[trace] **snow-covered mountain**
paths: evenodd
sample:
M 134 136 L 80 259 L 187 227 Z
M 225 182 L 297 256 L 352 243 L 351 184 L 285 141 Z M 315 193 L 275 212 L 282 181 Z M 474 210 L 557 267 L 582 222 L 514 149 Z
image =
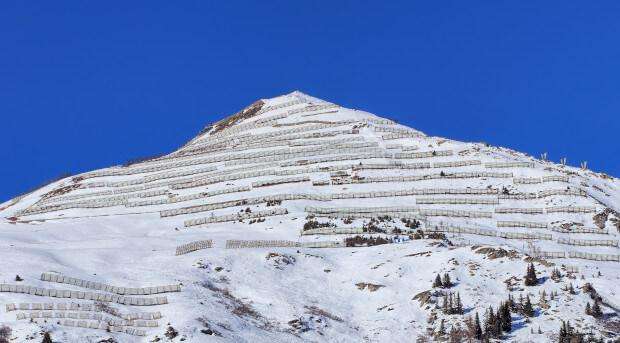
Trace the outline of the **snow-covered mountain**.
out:
M 469 338 L 467 323 L 478 313 L 484 329 L 487 308 L 495 309 L 512 295 L 512 329 L 501 334 L 504 340 L 519 342 L 555 342 L 563 320 L 568 320 L 577 331 L 611 339 L 619 335 L 619 293 L 620 181 L 613 177 L 536 158 L 508 149 L 435 137 L 360 110 L 349 109 L 297 92 L 258 101 L 237 113 L 206 127 L 197 137 L 168 155 L 68 177 L 0 205 L 0 301 L 7 307 L 0 312 L 0 322 L 11 327 L 14 341 L 40 340 L 40 332 L 49 332 L 56 342 L 150 342 L 159 341 L 212 342 L 404 342 Z M 537 272 L 537 285 L 524 286 L 524 274 L 531 261 Z M 445 310 L 444 302 L 458 294 L 463 310 Z M 449 275 L 452 287 L 432 287 L 437 274 Z M 586 305 L 596 305 L 604 314 L 598 318 L 584 313 Z M 518 298 L 531 299 L 533 313 L 528 317 Z

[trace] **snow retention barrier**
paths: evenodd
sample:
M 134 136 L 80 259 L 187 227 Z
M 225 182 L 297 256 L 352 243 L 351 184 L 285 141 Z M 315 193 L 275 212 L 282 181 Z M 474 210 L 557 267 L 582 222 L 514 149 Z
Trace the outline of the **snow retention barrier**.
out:
M 111 326 L 104 322 L 100 322 L 84 321 L 85 320 L 78 321 L 70 319 L 66 319 L 58 322 L 60 326 L 76 327 L 89 329 L 93 329 L 104 330 L 108 332 L 117 333 L 124 333 L 129 335 L 138 336 L 146 336 L 146 330 L 136 329 L 131 327 L 115 326 Z
M 108 306 L 97 306 L 97 304 L 89 303 L 78 303 L 70 302 L 72 303 L 61 302 L 59 303 L 34 303 L 6 304 L 6 311 L 9 312 L 18 310 L 23 311 L 43 311 L 41 310 L 50 311 L 71 311 L 78 312 L 82 311 L 91 312 L 99 312 L 109 314 L 125 320 L 134 320 L 138 319 L 147 320 L 155 320 L 163 318 L 160 312 L 145 312 L 123 313 L 116 309 Z
M 532 168 L 535 166 L 534 162 L 490 162 L 483 165 L 487 168 L 517 168 L 521 167 L 526 168 Z
M 596 211 L 595 207 L 583 207 L 561 206 L 556 206 L 554 207 L 547 207 L 546 209 L 547 213 L 591 213 Z
M 345 246 L 342 241 L 318 241 L 316 242 L 305 242 L 301 243 L 301 247 L 306 248 L 338 248 L 343 247 Z
M 498 221 L 497 223 L 497 227 L 503 227 L 524 228 L 541 228 L 545 229 L 549 227 L 547 223 L 535 222 L 512 221 Z
M 291 177 L 278 179 L 266 180 L 257 181 L 252 183 L 252 187 L 262 187 L 275 185 L 288 183 L 292 183 L 305 182 L 310 181 L 310 178 L 307 176 L 300 176 L 298 177 Z
M 55 273 L 42 273 L 41 278 L 42 281 L 53 282 L 73 285 L 79 287 L 97 290 L 122 295 L 149 295 L 174 292 L 180 292 L 181 290 L 180 285 L 172 285 L 148 287 L 137 288 L 121 287 L 111 286 L 103 283 L 84 280 L 70 277 Z
M 438 179 L 483 178 L 512 178 L 514 174 L 510 173 L 477 172 L 459 172 L 457 173 L 440 173 L 420 175 L 404 176 L 367 177 L 351 181 L 351 183 L 360 183 L 358 184 L 366 183 L 389 182 L 410 182 L 428 180 Z
M 600 240 L 578 239 L 574 239 L 558 238 L 557 242 L 560 244 L 574 245 L 581 246 L 605 246 L 618 247 L 618 240 Z
M 424 231 L 431 232 L 452 233 L 463 234 L 470 234 L 488 236 L 494 237 L 497 236 L 497 232 L 493 230 L 482 229 L 476 228 L 470 228 L 450 226 L 436 226 L 430 227 L 425 229 Z
M 269 216 L 284 215 L 289 212 L 284 208 L 277 208 L 268 210 L 253 212 L 246 213 L 246 212 L 230 215 L 225 215 L 208 217 L 188 220 L 184 222 L 184 226 L 187 227 L 195 226 L 212 223 L 226 222 L 257 218 Z
M 34 311 L 27 313 L 17 313 L 17 320 L 45 318 L 44 319 L 58 318 L 81 319 L 94 320 L 100 323 L 104 323 L 110 326 L 137 327 L 158 327 L 159 325 L 157 321 L 153 320 L 131 320 L 117 319 L 106 316 L 100 312 L 64 312 L 42 311 Z
M 437 151 L 428 151 L 416 152 L 396 153 L 394 154 L 394 158 L 399 159 L 409 159 L 426 158 L 444 156 L 452 156 L 454 151 L 450 150 L 439 150 Z
M 496 208 L 494 213 L 505 214 L 517 214 L 515 213 L 522 214 L 543 214 L 543 211 L 544 212 L 542 208 Z
M 560 252 L 542 251 L 536 251 L 533 255 L 533 257 L 542 258 L 551 258 L 549 259 L 558 258 L 564 258 L 566 257 L 566 253 L 564 252 Z
M 454 210 L 430 209 L 419 209 L 419 207 L 403 206 L 379 207 L 359 207 L 337 208 L 322 208 L 309 206 L 304 209 L 307 213 L 319 215 L 355 215 L 364 214 L 385 215 L 388 213 L 416 213 L 425 216 L 436 216 L 459 217 L 482 218 L 491 218 L 493 213 L 487 212 L 474 211 Z
M 551 230 L 556 232 L 563 233 L 571 234 L 572 233 L 581 233 L 602 234 L 609 234 L 608 230 L 604 229 L 593 228 L 573 227 L 569 228 L 571 229 L 566 229 L 558 227 L 552 227 Z
M 198 250 L 212 248 L 213 244 L 212 240 L 199 240 L 201 241 L 196 241 L 185 244 L 178 246 L 177 246 L 175 255 L 181 255 L 189 253 Z
M 77 291 L 54 289 L 47 289 L 22 285 L 0 284 L 0 292 L 17 293 L 27 294 L 39 296 L 62 298 L 68 298 L 88 300 L 106 302 L 110 302 L 127 305 L 140 306 L 147 306 L 168 304 L 167 297 L 143 298 L 127 297 L 116 294 L 109 294 Z
M 301 235 L 329 235 L 350 234 L 360 234 L 364 233 L 363 228 L 315 228 L 317 229 L 302 230 Z
M 295 241 L 277 240 L 226 240 L 226 249 L 254 248 L 261 248 L 284 247 L 300 247 L 301 245 L 300 243 Z
M 620 262 L 620 255 L 604 254 L 595 254 L 591 253 L 575 252 L 572 251 L 568 253 L 568 257 L 571 258 L 575 258 L 591 260 L 600 261 L 611 261 Z
M 509 232 L 498 232 L 498 237 L 509 239 L 520 239 L 533 240 L 537 239 L 546 240 L 552 240 L 552 234 L 532 233 Z
M 499 200 L 497 198 L 493 199 L 471 198 L 416 198 L 416 204 L 471 204 L 494 205 L 499 204 Z

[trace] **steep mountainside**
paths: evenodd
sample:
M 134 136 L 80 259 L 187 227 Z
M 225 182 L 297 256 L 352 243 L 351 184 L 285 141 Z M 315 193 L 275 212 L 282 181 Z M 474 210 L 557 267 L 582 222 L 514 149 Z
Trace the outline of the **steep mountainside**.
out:
M 478 312 L 485 334 L 517 342 L 555 342 L 563 320 L 569 320 L 576 331 L 611 339 L 620 333 L 618 284 L 620 265 L 620 182 L 613 177 L 536 158 L 508 149 L 431 136 L 366 112 L 346 108 L 297 92 L 260 101 L 205 128 L 198 136 L 171 154 L 130 164 L 98 170 L 66 178 L 0 205 L 0 300 L 7 308 L 0 312 L 0 322 L 11 326 L 17 342 L 49 330 L 55 340 L 66 342 L 98 342 L 107 338 L 120 342 L 185 341 L 275 342 L 406 342 L 476 336 L 469 324 Z M 494 331 L 488 307 L 496 308 L 511 296 L 514 300 L 507 329 Z M 452 287 L 432 287 L 437 274 L 450 275 Z M 524 275 L 531 261 L 537 272 L 537 280 L 527 287 Z M 587 305 L 601 309 L 602 316 L 585 315 Z M 463 308 L 457 310 L 457 293 Z

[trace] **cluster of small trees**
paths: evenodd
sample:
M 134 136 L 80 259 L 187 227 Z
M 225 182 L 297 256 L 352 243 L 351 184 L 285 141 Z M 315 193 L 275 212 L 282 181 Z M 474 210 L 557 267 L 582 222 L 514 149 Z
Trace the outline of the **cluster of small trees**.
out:
M 11 339 L 12 333 L 12 329 L 8 326 L 2 325 L 4 326 L 0 326 L 0 343 L 9 343 Z M 49 332 L 45 332 L 43 336 L 42 343 L 53 343 L 51 336 Z
M 325 223 L 321 223 L 315 220 L 310 219 L 305 223 L 303 227 L 303 231 L 320 228 L 335 227 L 335 224 L 327 222 Z
M 401 218 L 401 220 L 404 224 L 406 228 L 407 227 L 411 229 L 417 229 L 420 227 L 421 223 L 417 220 L 415 219 Z
M 533 317 L 535 313 L 531 301 L 529 294 L 524 298 L 520 293 L 518 303 L 514 301 L 514 298 L 509 294 L 508 303 L 511 311 L 518 313 L 526 317 Z
M 437 274 L 432 286 L 434 288 L 443 288 L 447 289 L 453 287 L 454 285 L 452 282 L 448 273 L 444 273 L 443 278 L 443 280 L 439 273 Z
M 12 333 L 12 329 L 10 327 L 6 326 L 2 325 L 4 326 L 0 326 L 0 343 L 9 343 Z
M 345 238 L 345 246 L 347 247 L 370 246 L 386 244 L 391 243 L 388 239 L 381 237 L 364 237 L 357 235 L 353 237 L 349 237 Z
M 588 293 L 593 301 L 593 306 L 588 302 L 585 309 L 585 313 L 594 317 L 598 319 L 603 317 L 603 313 L 600 304 L 602 298 L 590 283 L 586 283 L 582 288 L 585 293 Z
M 462 302 L 460 297 L 460 293 L 456 293 L 455 297 L 451 291 L 444 295 L 443 300 L 442 312 L 448 315 L 457 314 L 461 315 L 464 314 L 464 310 Z

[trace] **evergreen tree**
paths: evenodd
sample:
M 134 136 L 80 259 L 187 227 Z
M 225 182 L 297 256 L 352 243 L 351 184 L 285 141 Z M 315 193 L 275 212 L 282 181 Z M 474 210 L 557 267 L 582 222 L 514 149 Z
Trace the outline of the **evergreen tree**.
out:
M 461 300 L 460 295 L 461 294 L 457 293 L 456 298 L 456 304 L 455 313 L 458 314 L 462 315 L 464 313 L 463 306 Z
M 560 330 L 558 336 L 558 341 L 559 343 L 563 343 L 567 341 L 567 336 L 568 336 L 567 332 L 566 323 L 565 321 L 562 321 L 562 326 L 561 324 Z
M 538 284 L 538 280 L 536 274 L 535 268 L 533 264 L 534 263 L 530 263 L 527 268 L 526 274 L 524 279 L 526 287 L 527 286 L 534 286 Z
M 43 338 L 42 343 L 53 343 L 53 342 L 49 333 L 50 332 L 45 332 Z
M 501 307 L 501 312 L 502 330 L 505 332 L 510 332 L 512 327 L 512 321 L 510 309 L 510 305 L 506 302 L 502 308 Z
M 591 310 L 592 314 L 591 315 L 596 318 L 601 318 L 603 315 L 603 313 L 598 301 L 595 300 Z
M 442 285 L 441 279 L 439 274 L 437 274 L 434 282 L 433 283 L 433 287 L 436 288 L 443 288 L 443 283 Z
M 474 338 L 478 340 L 481 340 L 483 335 L 482 328 L 481 328 L 479 316 L 477 312 L 476 313 L 475 317 L 474 330 Z
M 498 338 L 500 338 L 502 335 L 502 321 L 501 316 L 499 308 L 497 312 L 496 311 L 496 316 L 494 322 L 495 328 L 494 326 L 493 333 L 493 337 Z
M 443 277 L 443 279 L 442 283 L 444 288 L 451 288 L 453 285 L 450 279 L 450 277 L 448 273 L 445 273 Z
M 453 302 L 452 293 L 449 293 L 448 298 L 448 313 L 450 314 L 454 314 L 455 310 L 454 309 Z
M 437 332 L 437 336 L 441 337 L 446 335 L 445 327 L 445 320 L 443 319 L 441 319 L 440 326 Z
M 493 332 L 495 328 L 495 317 L 493 309 L 490 305 L 489 308 L 486 313 L 485 318 L 486 316 L 485 321 L 484 330 L 486 335 L 492 337 L 494 337 Z
M 588 315 L 592 315 L 592 312 L 591 307 L 589 302 L 588 302 L 585 309 L 585 313 Z
M 443 303 L 442 310 L 444 314 L 449 314 L 450 308 L 448 306 L 448 298 L 447 294 L 444 294 L 443 299 Z
M 533 307 L 531 303 L 529 295 L 527 295 L 525 299 L 525 302 L 523 306 L 523 310 L 522 311 L 524 316 L 528 317 L 532 317 L 534 314 Z

